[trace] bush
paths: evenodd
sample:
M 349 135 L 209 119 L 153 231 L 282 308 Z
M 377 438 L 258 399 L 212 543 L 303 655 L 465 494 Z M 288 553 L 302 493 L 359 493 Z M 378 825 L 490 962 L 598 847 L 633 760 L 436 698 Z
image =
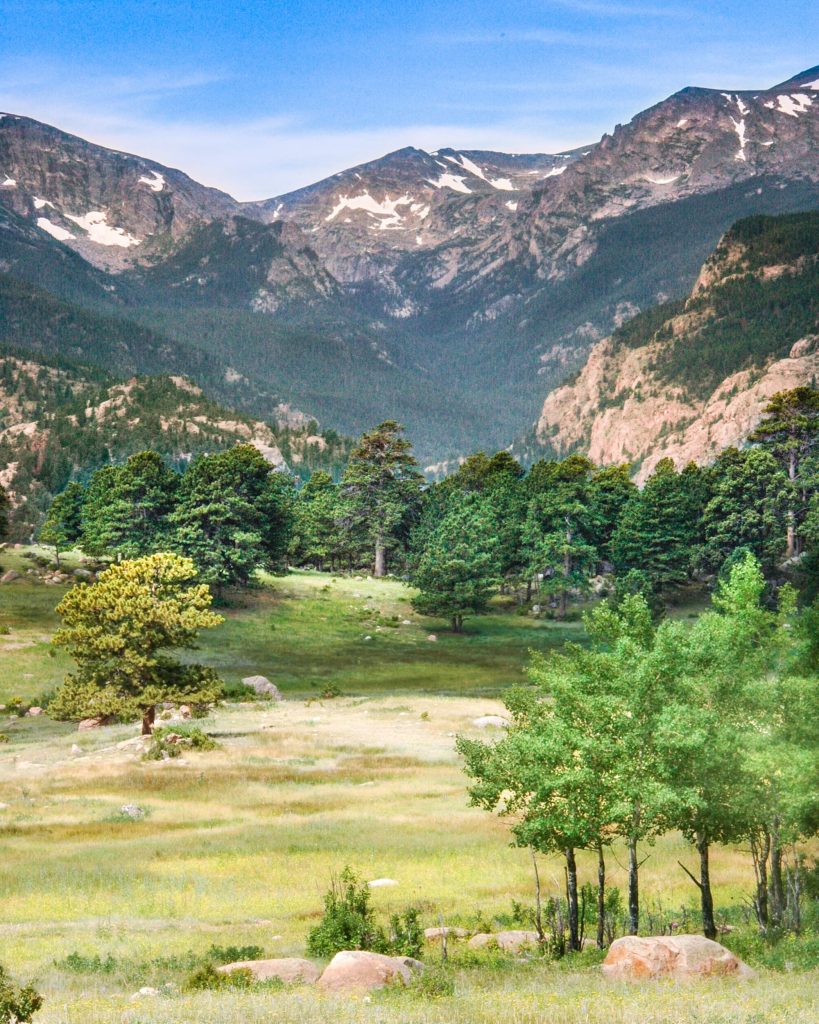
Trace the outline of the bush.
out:
M 185 750 L 203 751 L 217 749 L 219 745 L 198 727 L 180 726 L 171 727 L 158 727 L 153 730 L 151 746 L 142 757 L 146 760 L 164 760 L 177 757 Z
M 424 943 L 424 936 L 419 919 L 419 910 L 414 907 L 409 907 L 401 913 L 394 914 L 390 919 L 389 952 L 393 955 L 404 956 L 419 959 Z
M 452 970 L 442 965 L 436 965 L 414 975 L 410 985 L 410 989 L 425 999 L 432 999 L 449 997 L 455 995 L 455 982 Z
M 34 1014 L 41 1008 L 43 1000 L 37 991 L 31 986 L 19 986 L 14 983 L 4 968 L 0 964 L 0 1024 L 27 1024 L 32 1021 Z
M 215 965 L 223 965 L 236 962 L 256 960 L 263 958 L 264 954 L 262 947 L 254 945 L 242 946 L 229 946 L 223 947 L 216 945 L 210 945 L 207 956 Z
M 370 905 L 370 891 L 366 883 L 362 883 L 349 867 L 345 867 L 338 879 L 333 879 L 324 899 L 324 914 L 321 922 L 310 931 L 307 941 L 307 951 L 310 956 L 328 958 L 343 950 L 373 950 L 381 952 L 386 943 L 383 931 L 376 926 L 373 919 L 373 911 Z
M 183 991 L 190 992 L 209 990 L 242 989 L 249 988 L 253 982 L 252 972 L 248 969 L 238 969 L 234 971 L 225 973 L 219 972 L 213 964 L 209 963 L 197 969 L 190 974 L 183 983 Z

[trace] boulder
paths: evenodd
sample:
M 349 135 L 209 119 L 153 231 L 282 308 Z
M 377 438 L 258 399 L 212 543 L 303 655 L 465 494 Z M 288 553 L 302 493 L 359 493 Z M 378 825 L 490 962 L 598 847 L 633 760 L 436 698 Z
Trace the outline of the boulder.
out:
M 260 675 L 256 675 L 241 679 L 243 684 L 253 689 L 258 696 L 265 697 L 277 701 L 281 701 L 284 699 L 277 686 L 264 676 Z
M 324 991 L 330 993 L 347 993 L 364 992 L 378 989 L 390 984 L 408 984 L 414 972 L 423 970 L 423 965 L 418 961 L 408 957 L 393 957 L 365 951 L 343 951 L 337 953 L 321 975 L 317 985 Z
M 399 884 L 396 880 L 389 878 L 378 878 L 367 883 L 369 888 L 378 888 L 395 886 Z
M 479 729 L 494 728 L 508 728 L 510 723 L 504 717 L 493 715 L 484 715 L 473 720 L 472 724 Z
M 78 732 L 87 731 L 99 728 L 107 724 L 107 721 L 103 716 L 89 718 L 81 721 L 78 726 Z
M 44 712 L 43 708 L 38 706 L 33 706 L 28 709 L 27 715 L 29 716 L 36 717 L 42 715 Z
M 149 999 L 160 995 L 159 989 L 148 986 L 144 986 L 137 992 L 132 995 L 130 999 L 135 1000 L 148 997 Z
M 184 720 L 188 720 L 192 718 L 192 711 L 189 705 L 181 705 L 178 710 L 179 717 Z
M 433 634 L 429 634 L 426 639 L 430 642 L 437 642 L 437 635 Z
M 0 578 L 0 584 L 5 584 L 10 583 L 20 578 L 21 578 L 20 574 L 14 570 L 10 569 L 3 574 Z
M 612 942 L 602 968 L 605 977 L 614 980 L 643 980 L 669 976 L 678 979 L 726 976 L 741 979 L 753 978 L 754 972 L 725 947 L 700 935 L 677 935 L 648 937 L 626 936 Z
M 319 980 L 321 973 L 319 968 L 309 960 L 298 958 L 280 958 L 276 959 L 256 960 L 234 962 L 217 968 L 218 973 L 229 974 L 237 970 L 249 970 L 255 982 L 261 982 L 273 979 L 277 979 L 287 984 L 312 984 Z
M 528 947 L 536 946 L 539 940 L 537 932 L 522 930 L 509 930 L 496 933 L 479 933 L 469 940 L 468 946 L 473 949 L 490 948 L 496 948 L 506 952 L 517 953 Z
M 469 937 L 471 933 L 467 930 L 459 927 L 448 927 L 434 927 L 425 929 L 424 934 L 426 941 L 432 943 L 440 943 L 444 934 L 448 940 L 456 940 L 465 939 Z

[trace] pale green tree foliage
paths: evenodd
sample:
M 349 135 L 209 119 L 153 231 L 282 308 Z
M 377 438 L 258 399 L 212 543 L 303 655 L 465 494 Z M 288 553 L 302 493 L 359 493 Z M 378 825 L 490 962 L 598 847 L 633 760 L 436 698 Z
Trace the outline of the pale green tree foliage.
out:
M 224 620 L 210 610 L 212 598 L 208 586 L 195 583 L 196 569 L 192 560 L 171 554 L 162 553 L 115 564 L 101 574 L 95 584 L 78 584 L 70 590 L 56 608 L 63 620 L 53 642 L 67 650 L 77 664 L 77 670 L 67 678 L 49 707 L 53 717 L 72 720 L 93 716 L 127 719 L 142 716 L 143 733 L 150 733 L 157 704 L 165 701 L 204 704 L 219 698 L 221 683 L 211 668 L 181 663 L 170 655 L 174 649 L 193 649 L 200 630 L 214 628 Z

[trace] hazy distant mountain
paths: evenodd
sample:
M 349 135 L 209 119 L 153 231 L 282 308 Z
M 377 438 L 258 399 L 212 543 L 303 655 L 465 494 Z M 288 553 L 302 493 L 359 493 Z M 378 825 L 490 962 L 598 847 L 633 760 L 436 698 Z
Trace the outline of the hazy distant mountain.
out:
M 77 304 L 134 323 L 165 340 L 167 360 L 208 387 L 240 379 L 229 400 L 252 415 L 266 416 L 271 398 L 287 400 L 329 425 L 352 433 L 389 414 L 406 423 L 424 458 L 435 459 L 480 446 L 496 448 L 532 424 L 545 394 L 582 365 L 591 345 L 643 308 L 688 293 L 703 261 L 729 226 L 744 215 L 809 209 L 819 203 L 819 67 L 771 89 L 737 92 L 685 88 L 586 148 L 552 155 L 518 155 L 445 149 L 432 154 L 408 147 L 279 198 L 245 205 L 154 162 L 104 149 L 23 117 L 0 117 L 0 270 Z

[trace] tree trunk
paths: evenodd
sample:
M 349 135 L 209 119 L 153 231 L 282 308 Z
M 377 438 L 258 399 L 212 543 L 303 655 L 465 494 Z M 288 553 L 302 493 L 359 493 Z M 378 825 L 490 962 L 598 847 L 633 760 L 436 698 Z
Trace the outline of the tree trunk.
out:
M 771 845 L 770 836 L 767 830 L 763 830 L 762 836 L 751 836 L 751 850 L 754 866 L 756 882 L 756 892 L 754 900 L 754 908 L 760 930 L 763 934 L 767 933 L 769 922 L 768 888 L 767 864 Z
M 532 579 L 528 578 L 526 582 L 526 601 L 528 604 L 531 600 L 532 594 Z
M 463 616 L 458 614 L 452 616 L 451 625 L 452 623 L 452 631 L 459 634 L 463 632 Z
M 597 922 L 596 943 L 598 948 L 602 950 L 605 946 L 605 861 L 602 843 L 598 843 L 598 875 L 597 898 Z
M 716 941 L 717 931 L 714 916 L 714 907 L 710 879 L 709 856 L 709 841 L 705 838 L 698 835 L 696 844 L 700 858 L 700 882 L 701 904 L 703 927 L 703 932 L 706 938 Z
M 542 912 L 541 886 L 535 851 L 533 848 L 531 851 L 535 880 L 535 894 L 536 898 L 535 913 L 535 924 L 539 942 L 544 945 L 545 939 L 545 934 L 543 929 Z
M 155 706 L 150 706 L 144 709 L 143 708 L 142 727 L 141 734 L 149 736 L 152 734 L 152 730 L 155 719 Z
M 783 924 L 784 918 L 784 889 L 782 873 L 782 852 L 778 830 L 778 822 L 775 822 L 771 830 L 770 873 L 770 887 L 769 891 L 770 921 L 773 926 L 777 928 Z
M 385 546 L 382 540 L 377 540 L 375 547 L 375 560 L 374 577 L 379 578 L 384 577 L 386 570 L 386 551 Z
M 565 851 L 567 866 L 567 894 L 569 937 L 569 951 L 580 951 L 578 890 L 577 881 L 577 869 L 574 848 L 568 847 Z
M 797 553 L 795 519 L 795 514 L 792 509 L 787 512 L 787 535 L 786 558 L 791 558 Z M 794 482 L 796 478 L 796 457 L 794 452 L 790 452 L 788 474 L 790 482 Z
M 629 865 L 628 888 L 629 923 L 629 934 L 636 935 L 639 930 L 639 881 L 638 876 L 639 868 L 637 856 L 637 841 L 635 837 L 629 840 Z
M 59 550 L 55 545 L 55 559 L 58 570 L 59 569 L 61 565 L 60 558 L 60 554 Z

